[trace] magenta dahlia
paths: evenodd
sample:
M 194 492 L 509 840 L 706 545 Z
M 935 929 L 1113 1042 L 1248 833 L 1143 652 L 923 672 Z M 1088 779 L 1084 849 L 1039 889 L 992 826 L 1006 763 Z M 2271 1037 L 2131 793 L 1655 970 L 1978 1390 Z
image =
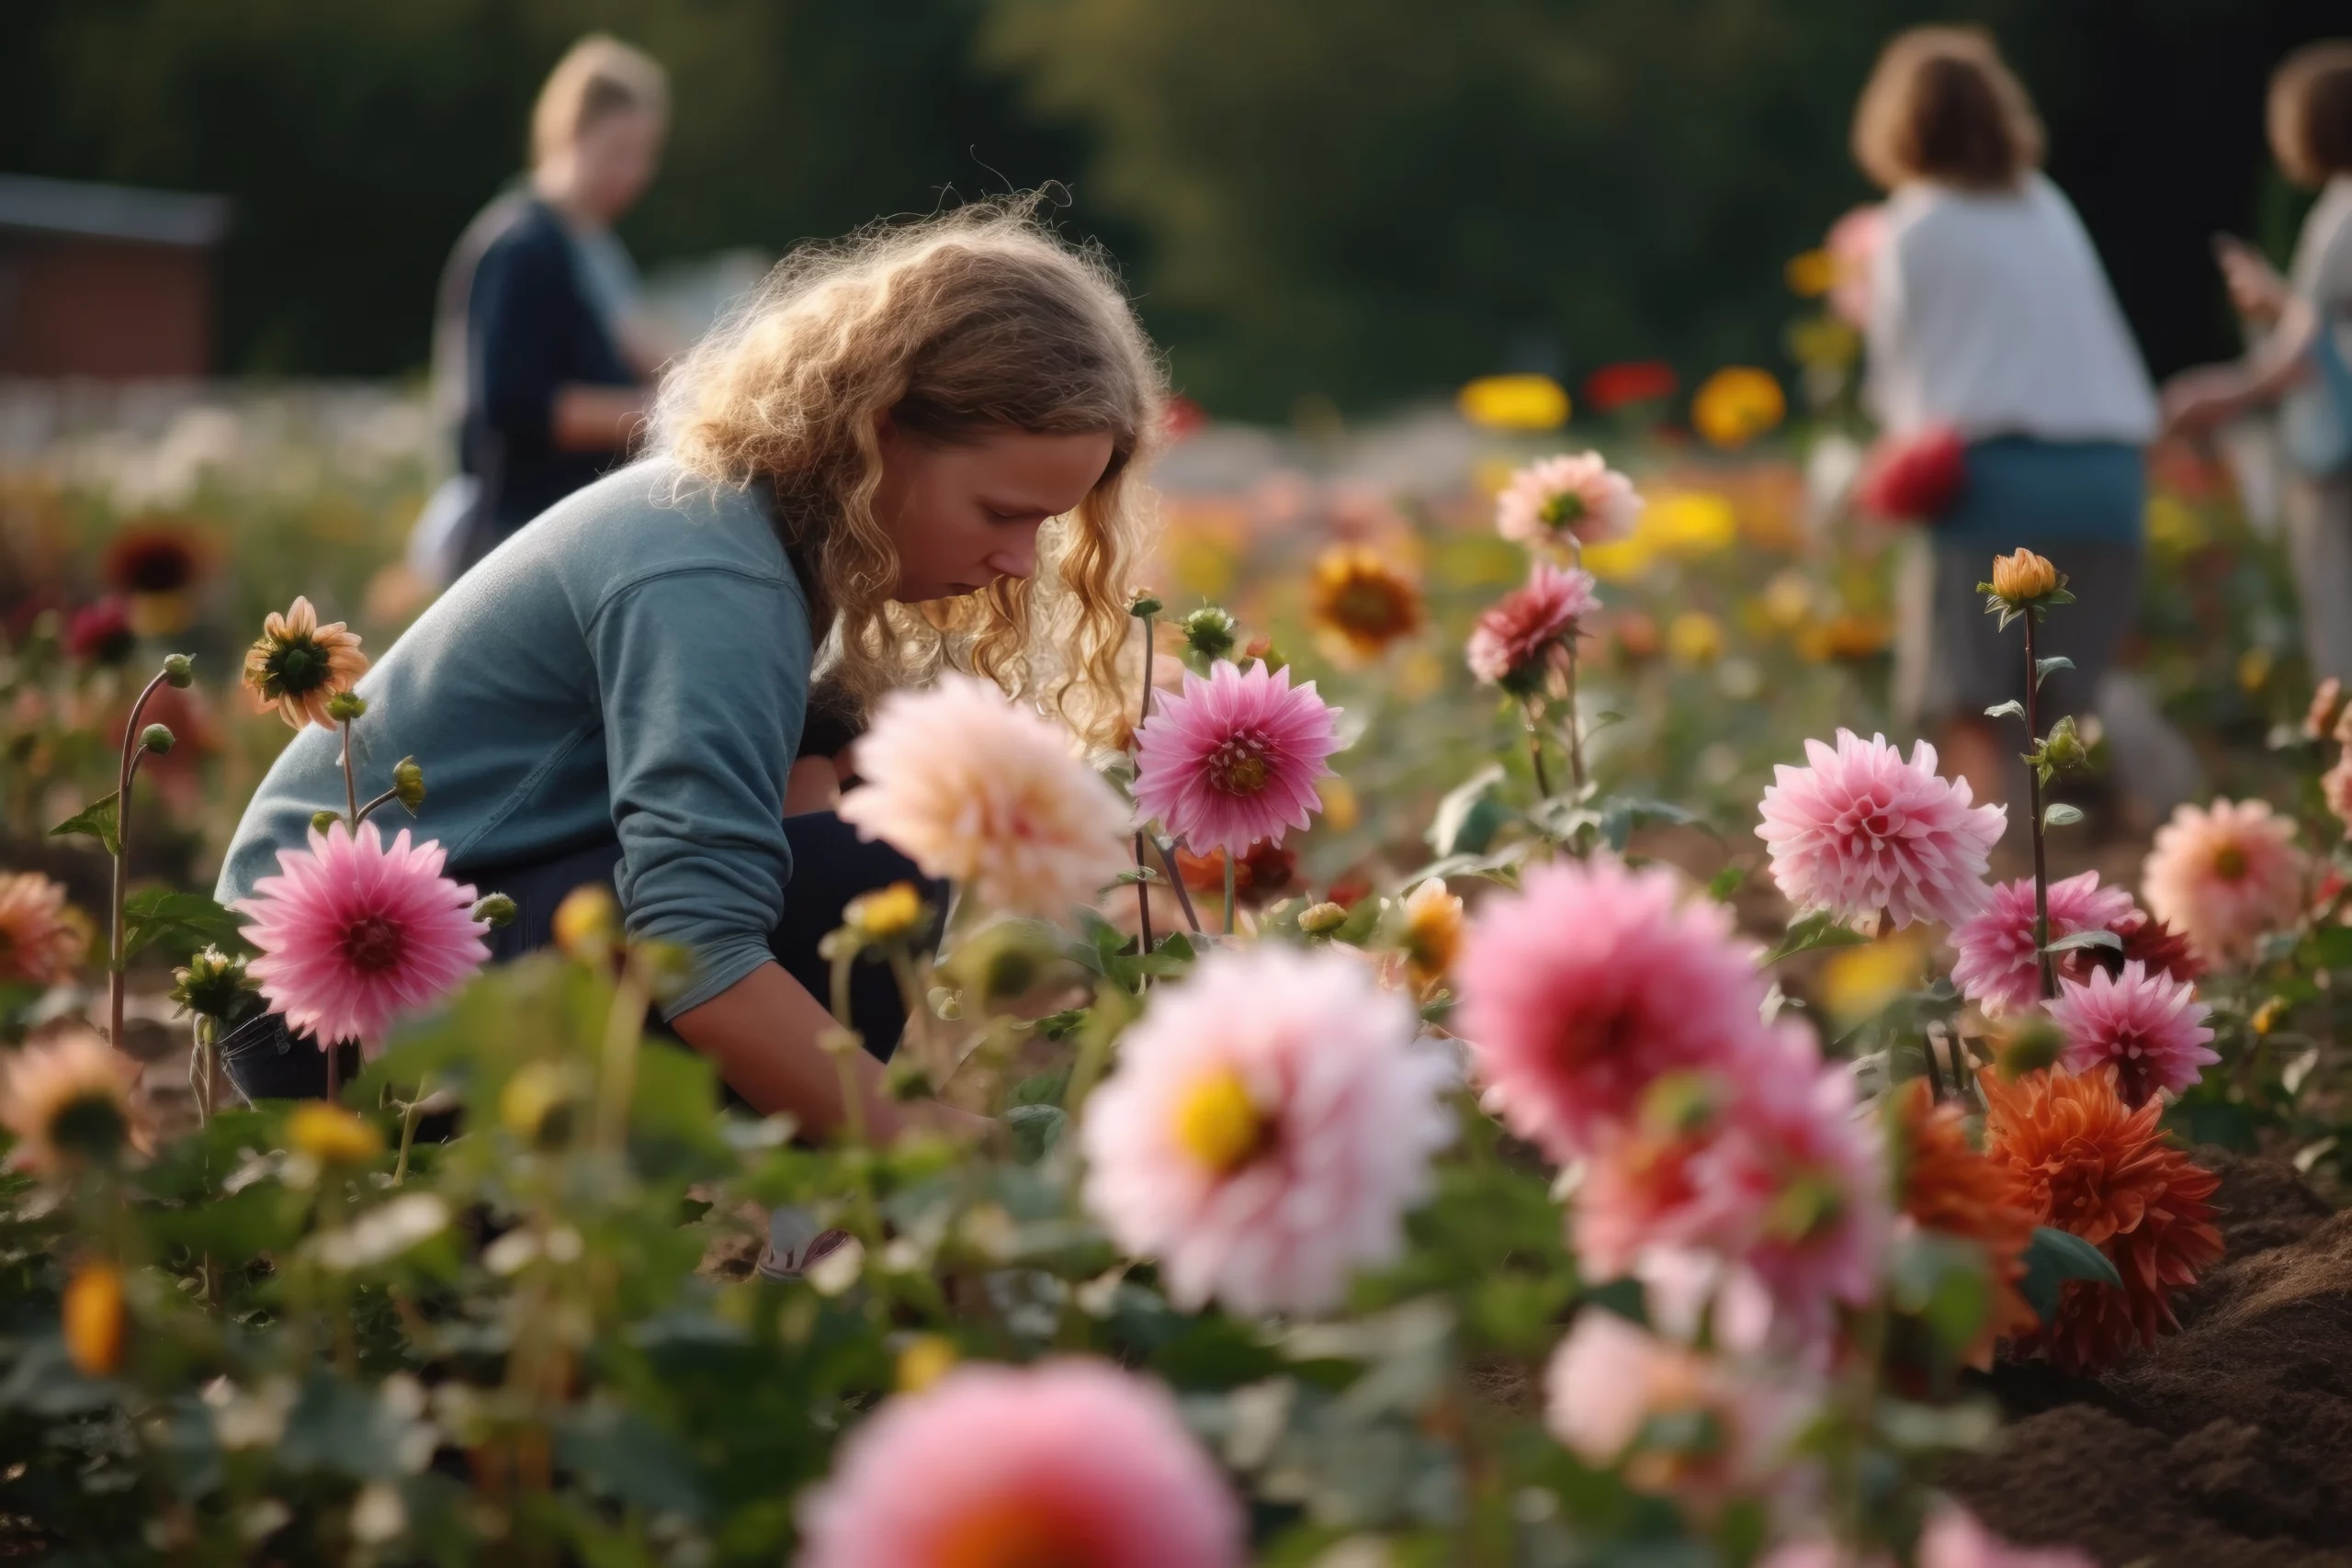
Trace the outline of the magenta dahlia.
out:
M 1338 746 L 1337 710 L 1321 700 L 1312 681 L 1293 688 L 1288 669 L 1270 673 L 1262 660 L 1243 669 L 1219 660 L 1205 680 L 1187 671 L 1181 694 L 1163 700 L 1136 733 L 1136 802 L 1198 853 L 1219 850 L 1240 853 L 1262 839 L 1278 844 L 1288 828 L 1305 829 L 1321 804 L 1317 780 L 1334 773 L 1327 760 Z
M 2005 830 L 2005 807 L 1973 806 L 1969 784 L 1939 776 L 1935 748 L 1919 740 L 1908 761 L 1880 735 L 1866 741 L 1841 728 L 1832 746 L 1807 740 L 1808 767 L 1779 766 L 1762 798 L 1758 835 L 1768 845 L 1774 881 L 1801 913 L 1825 912 L 1844 924 L 1868 924 L 1883 912 L 1896 930 L 1925 919 L 1958 927 L 1983 907 L 1990 851 Z
M 340 820 L 322 833 L 313 829 L 306 849 L 279 851 L 280 874 L 257 879 L 253 895 L 233 907 L 248 919 L 245 935 L 261 952 L 248 970 L 272 1010 L 322 1043 L 356 1039 L 369 1054 L 381 1049 L 399 1017 L 437 1002 L 479 969 L 489 956 L 481 924 L 470 914 L 477 892 L 441 874 L 446 854 L 437 841 L 413 845 L 406 829 L 386 849 L 373 822 L 362 824 L 356 838 Z
M 2041 1000 L 2039 961 L 2034 940 L 2035 887 L 2030 876 L 1994 886 L 1982 910 L 1953 931 L 1951 939 L 1959 954 L 1952 970 L 1952 982 L 1990 1018 L 2030 1009 Z M 2052 941 L 2088 931 L 2109 931 L 2120 936 L 2140 912 L 2128 891 L 2100 886 L 2098 872 L 2092 871 L 2052 884 L 2048 895 L 2049 935 Z
M 1453 973 L 1462 1002 L 1452 1026 L 1465 1041 L 1489 1102 L 1513 1129 L 1564 1162 L 1586 1153 L 1610 1127 L 1631 1116 L 1652 1084 L 1664 1074 L 1725 1067 L 1756 1032 L 1766 989 L 1752 947 L 1735 939 L 1731 916 L 1720 904 L 1688 897 L 1677 874 L 1662 866 L 1634 870 L 1603 858 L 1589 863 L 1564 862 L 1530 870 L 1518 892 L 1485 900 Z
M 1579 630 L 1579 619 L 1600 608 L 1592 575 L 1579 569 L 1561 570 L 1540 558 L 1533 564 L 1528 583 L 1510 593 L 1480 615 L 1466 646 L 1467 664 L 1478 680 L 1526 696 L 1541 691 L 1556 667 L 1564 665 Z
M 2196 999 L 2193 987 L 2135 961 L 2125 963 L 2120 976 L 2095 970 L 2086 983 L 2061 980 L 2061 996 L 2050 1004 L 2050 1015 L 2065 1037 L 2064 1066 L 2080 1075 L 2109 1061 L 2116 1066 L 2118 1092 L 2125 1103 L 2136 1109 L 2162 1091 L 2179 1092 L 2200 1079 L 2202 1066 L 2221 1059 L 2209 1045 L 2215 1032 L 2205 1024 L 2209 1010 Z

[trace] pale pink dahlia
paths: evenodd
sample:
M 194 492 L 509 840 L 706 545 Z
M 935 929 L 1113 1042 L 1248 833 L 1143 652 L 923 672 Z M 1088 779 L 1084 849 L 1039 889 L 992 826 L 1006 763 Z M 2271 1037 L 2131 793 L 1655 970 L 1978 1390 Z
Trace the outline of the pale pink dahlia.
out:
M 2262 935 L 2292 925 L 2301 912 L 2309 861 L 2295 840 L 2295 823 L 2274 813 L 2267 801 L 2215 799 L 2207 810 L 2184 803 L 2156 833 L 2143 871 L 2143 893 L 2151 913 L 2185 937 L 2199 960 L 2212 966 L 2250 960 Z
M 1668 1073 L 1727 1066 L 1756 1032 L 1766 986 L 1756 966 L 1756 949 L 1735 939 L 1731 915 L 1719 904 L 1688 897 L 1677 874 L 1662 866 L 1634 870 L 1609 859 L 1566 861 L 1532 869 L 1518 892 L 1484 901 L 1454 976 L 1461 1003 L 1452 1026 L 1465 1041 L 1489 1103 L 1516 1132 L 1563 1162 L 1585 1154 L 1609 1128 L 1632 1115 L 1653 1081 Z
M 1801 913 L 1826 912 L 1843 924 L 1867 924 L 1884 911 L 1896 930 L 1925 919 L 1958 927 L 1984 905 L 1989 853 L 2006 826 L 2005 807 L 1973 806 L 1969 784 L 1939 777 L 1934 747 L 1918 741 L 1908 761 L 1880 735 L 1866 741 L 1841 728 L 1834 747 L 1807 740 L 1808 767 L 1775 766 L 1776 783 L 1764 791 L 1758 836 L 1768 844 L 1774 881 Z
M 2209 1046 L 2215 1032 L 2204 1024 L 2209 1010 L 2195 999 L 2194 987 L 2132 961 L 2124 964 L 2120 977 L 2101 970 L 2092 973 L 2087 984 L 2062 980 L 2061 996 L 2050 1004 L 2050 1016 L 2065 1037 L 2064 1066 L 2080 1075 L 2109 1061 L 2116 1066 L 2118 1092 L 2126 1104 L 2137 1109 L 2161 1091 L 2178 1092 L 2199 1080 L 2202 1066 L 2221 1059 Z
M 842 797 L 837 813 L 866 840 L 883 840 L 908 855 L 928 874 L 962 884 L 987 908 L 1057 918 L 1088 904 L 1125 867 L 1129 813 L 1114 788 L 1076 756 L 1071 738 L 1050 719 L 1012 704 L 995 684 L 977 677 L 948 673 L 929 690 L 894 692 L 878 705 L 870 728 L 857 744 L 859 784 Z
M 1288 669 L 1270 673 L 1261 660 L 1245 670 L 1219 660 L 1206 680 L 1187 671 L 1182 694 L 1162 701 L 1136 733 L 1136 801 L 1196 852 L 1222 850 L 1238 853 L 1262 839 L 1279 844 L 1287 828 L 1306 829 L 1321 802 L 1316 781 L 1334 773 L 1327 760 L 1338 748 L 1337 710 L 1321 700 L 1312 681 L 1293 688 Z
M 1645 504 L 1627 477 L 1611 468 L 1598 452 L 1544 457 L 1516 471 L 1497 499 L 1496 526 L 1501 536 L 1531 545 L 1566 537 L 1580 544 L 1619 536 L 1629 531 Z
M 1983 909 L 1951 932 L 1951 942 L 1959 953 L 1951 976 L 1956 987 L 1989 1017 L 1999 1017 L 2012 1010 L 2030 1010 L 2041 999 L 2039 964 L 2034 939 L 2035 887 L 2029 876 L 1995 886 Z M 2096 870 L 2052 884 L 2048 895 L 2049 937 L 2053 941 L 2086 931 L 2106 930 L 2120 935 L 2140 912 L 2128 892 L 2119 888 L 2101 888 Z
M 373 822 L 362 823 L 356 839 L 340 820 L 322 833 L 313 829 L 305 849 L 278 852 L 279 874 L 257 879 L 253 895 L 233 906 L 248 921 L 244 934 L 261 952 L 248 968 L 270 1008 L 323 1044 L 356 1038 L 369 1054 L 382 1048 L 397 1018 L 435 1003 L 478 970 L 489 956 L 482 926 L 470 913 L 477 892 L 441 874 L 446 854 L 437 841 L 413 845 L 404 828 L 386 849 Z
M 1244 1516 L 1213 1461 L 1186 1430 L 1174 1402 L 1162 1388 L 1097 1360 L 1057 1358 L 1024 1369 L 970 1362 L 950 1371 L 922 1393 L 893 1397 L 842 1443 L 832 1474 L 801 1502 L 799 1568 L 1026 1568 L 1033 1563 L 1090 1568 L 1233 1568 L 1244 1562 Z
M 1270 946 L 1211 953 L 1185 981 L 1155 992 L 1145 1018 L 1121 1042 L 1118 1070 L 1086 1101 L 1082 1122 L 1086 1206 L 1124 1248 L 1159 1259 L 1170 1297 L 1189 1310 L 1214 1297 L 1238 1312 L 1317 1313 L 1339 1303 L 1353 1268 L 1393 1260 L 1402 1246 L 1401 1216 L 1427 1192 L 1430 1156 L 1453 1134 L 1441 1094 L 1453 1073 L 1446 1056 L 1421 1040 L 1412 1007 L 1353 955 Z
M 1526 696 L 1543 688 L 1555 669 L 1566 663 L 1581 618 L 1600 608 L 1592 576 L 1580 569 L 1561 570 L 1539 558 L 1532 566 L 1529 581 L 1481 614 L 1467 642 L 1467 665 L 1477 679 Z

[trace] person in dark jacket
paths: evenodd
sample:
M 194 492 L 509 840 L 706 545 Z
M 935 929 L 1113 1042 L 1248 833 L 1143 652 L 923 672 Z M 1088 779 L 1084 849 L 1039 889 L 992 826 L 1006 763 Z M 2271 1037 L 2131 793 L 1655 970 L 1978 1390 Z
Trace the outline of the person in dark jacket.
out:
M 650 382 L 665 354 L 636 310 L 634 268 L 609 227 L 639 200 L 653 176 L 667 128 L 667 78 L 650 57 L 608 38 L 592 37 L 575 45 L 553 71 L 535 109 L 528 183 L 493 201 L 461 237 L 443 278 L 437 346 L 458 423 L 458 465 L 465 503 L 444 559 L 458 570 L 469 568 L 528 520 L 620 462 L 646 412 Z

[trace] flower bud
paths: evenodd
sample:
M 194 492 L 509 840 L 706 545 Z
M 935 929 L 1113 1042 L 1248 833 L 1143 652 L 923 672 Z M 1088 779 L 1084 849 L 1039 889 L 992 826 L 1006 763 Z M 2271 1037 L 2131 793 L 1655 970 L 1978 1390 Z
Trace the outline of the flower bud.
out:
M 2040 747 L 2040 761 L 2052 770 L 2062 773 L 2081 769 L 2088 764 L 2089 751 L 2078 731 L 2072 715 L 2058 719 Z
M 158 723 L 146 726 L 141 734 L 141 749 L 159 756 L 169 753 L 175 742 L 175 738 L 170 728 Z
M 2051 561 L 2020 547 L 2010 555 L 1994 558 L 1991 592 L 2014 604 L 2027 604 L 2049 595 L 2060 587 L 2063 581 Z
M 2052 1066 L 2063 1053 L 2065 1042 L 2059 1029 L 2046 1019 L 2039 1016 L 2023 1021 L 1996 1043 L 1996 1060 L 2002 1077 L 2012 1081 Z
M 284 1127 L 289 1146 L 323 1166 L 365 1164 L 382 1152 L 382 1135 L 374 1124 L 330 1101 L 301 1101 L 288 1114 Z
M 1301 912 L 1297 919 L 1300 931 L 1311 936 L 1323 936 L 1336 931 L 1346 922 L 1349 911 L 1337 902 L 1325 901 L 1312 905 Z
M 1253 660 L 1262 663 L 1269 674 L 1278 673 L 1287 667 L 1287 659 L 1273 647 L 1270 635 L 1260 634 L 1251 637 L 1244 649 L 1244 662 Z
M 971 998 L 985 1004 L 1023 996 L 1037 987 L 1057 955 L 1043 927 L 1019 921 L 999 921 L 957 942 L 947 964 L 948 972 Z
M 166 657 L 163 663 L 163 673 L 167 684 L 176 689 L 186 689 L 193 682 L 192 660 L 189 655 L 175 653 Z
M 330 717 L 339 723 L 348 723 L 365 715 L 368 705 L 366 700 L 353 691 L 336 692 L 327 699 L 326 707 Z
M 61 1303 L 61 1333 L 71 1362 L 86 1377 L 100 1378 L 110 1375 L 119 1367 L 125 1337 L 124 1289 L 121 1270 L 110 1262 L 90 1261 L 79 1266 L 64 1289 Z
M 1188 648 L 1193 653 L 1208 660 L 1223 658 L 1234 649 L 1237 639 L 1238 626 L 1233 616 L 1222 608 L 1209 604 L 1195 610 L 1184 616 L 1180 625 Z
M 512 924 L 518 911 L 515 900 L 503 894 L 493 893 L 481 897 L 471 909 L 471 918 L 493 929 L 502 929 Z
M 559 906 L 552 921 L 552 937 L 558 948 L 575 962 L 605 964 L 622 939 L 621 916 L 616 898 L 608 886 L 591 882 L 572 890 Z
M 851 899 L 843 911 L 843 922 L 870 942 L 899 939 L 912 932 L 925 918 L 926 910 L 914 883 L 902 881 Z
M 413 816 L 418 811 L 425 798 L 425 785 L 422 770 L 413 757 L 404 757 L 393 768 L 393 790 L 396 800 Z
M 343 820 L 342 815 L 336 811 L 323 809 L 313 813 L 311 821 L 311 828 L 314 832 L 324 834 L 335 824 Z
M 570 1139 L 578 1117 L 573 1113 L 583 1096 L 580 1075 L 569 1064 L 542 1060 L 526 1063 L 509 1077 L 499 1097 L 500 1122 L 522 1142 L 542 1150 L 559 1147 Z
M 2253 1015 L 2249 1021 L 2253 1032 L 2258 1036 L 2267 1036 L 2275 1031 L 2287 1013 L 2290 1005 L 2284 997 L 2274 995 L 2267 998 Z
M 230 954 L 209 945 L 194 955 L 187 966 L 174 970 L 175 987 L 168 995 L 190 1013 L 225 1022 L 233 1021 L 258 990 L 257 983 L 248 975 L 244 958 Z
M 1164 608 L 1162 601 L 1147 591 L 1140 591 L 1131 599 L 1128 613 L 1137 618 L 1144 618 L 1159 615 Z

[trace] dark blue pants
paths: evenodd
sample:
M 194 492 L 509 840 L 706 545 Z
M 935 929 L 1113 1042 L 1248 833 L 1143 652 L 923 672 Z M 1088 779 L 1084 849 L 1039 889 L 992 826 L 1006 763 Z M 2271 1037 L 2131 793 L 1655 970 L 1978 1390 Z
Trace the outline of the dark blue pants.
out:
M 900 881 L 915 882 L 936 914 L 945 910 L 947 886 L 922 876 L 911 861 L 887 844 L 865 841 L 832 813 L 811 813 L 785 819 L 794 868 L 781 921 L 770 936 L 770 949 L 783 967 L 822 1002 L 830 996 L 830 963 L 817 952 L 821 939 L 842 923 L 843 908 L 853 898 Z M 555 909 L 569 893 L 586 883 L 611 883 L 621 850 L 614 839 L 535 863 L 505 866 L 468 866 L 453 874 L 485 893 L 503 892 L 518 905 L 514 921 L 488 934 L 494 964 L 550 945 Z M 311 1037 L 288 1031 L 281 1015 L 270 1013 L 242 1024 L 220 1041 L 221 1064 L 237 1089 L 249 1100 L 317 1098 L 326 1092 L 326 1056 Z M 902 996 L 887 964 L 861 960 L 852 970 L 852 1021 L 874 1055 L 888 1060 L 906 1022 Z M 356 1050 L 345 1044 L 344 1082 L 356 1072 Z

